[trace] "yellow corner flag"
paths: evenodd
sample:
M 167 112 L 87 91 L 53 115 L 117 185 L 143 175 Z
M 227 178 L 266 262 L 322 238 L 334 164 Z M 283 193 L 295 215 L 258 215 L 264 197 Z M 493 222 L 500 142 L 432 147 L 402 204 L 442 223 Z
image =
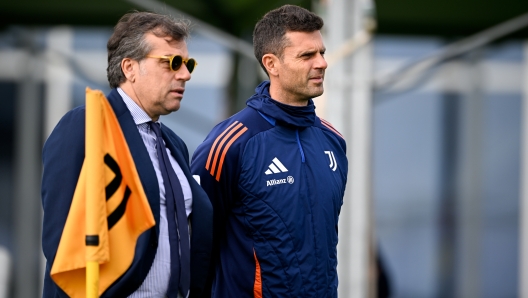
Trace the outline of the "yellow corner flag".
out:
M 112 108 L 101 91 L 86 88 L 86 155 L 63 232 L 51 271 L 51 276 L 57 285 L 71 297 L 87 297 L 87 288 L 90 296 L 99 296 L 128 269 L 133 260 L 137 238 L 145 231 L 155 225 L 154 219 L 126 141 Z M 86 273 L 87 266 L 93 270 L 95 265 L 94 273 Z M 87 287 L 87 278 L 93 283 Z

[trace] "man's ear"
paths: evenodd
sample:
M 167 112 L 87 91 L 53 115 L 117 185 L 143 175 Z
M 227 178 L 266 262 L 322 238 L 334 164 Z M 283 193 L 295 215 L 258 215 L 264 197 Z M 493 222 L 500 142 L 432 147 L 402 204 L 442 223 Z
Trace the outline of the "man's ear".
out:
M 127 80 L 131 82 L 135 82 L 135 78 L 137 74 L 139 67 L 138 63 L 134 60 L 129 58 L 124 58 L 121 62 L 121 68 Z
M 277 76 L 280 65 L 280 62 L 278 57 L 273 54 L 269 53 L 265 54 L 262 58 L 262 63 L 266 69 L 270 77 L 271 76 Z

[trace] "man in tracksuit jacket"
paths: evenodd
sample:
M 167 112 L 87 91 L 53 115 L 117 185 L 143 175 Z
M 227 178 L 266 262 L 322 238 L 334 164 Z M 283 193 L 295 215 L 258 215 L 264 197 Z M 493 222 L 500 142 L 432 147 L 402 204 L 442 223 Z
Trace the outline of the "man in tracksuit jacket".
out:
M 257 24 L 254 33 L 255 54 L 271 80 L 260 84 L 242 111 L 217 125 L 194 153 L 191 168 L 192 174 L 200 176 L 202 186 L 212 202 L 214 213 L 214 237 L 212 279 L 212 297 L 337 297 L 337 265 L 338 219 L 343 200 L 347 174 L 346 144 L 339 132 L 326 121 L 316 116 L 312 98 L 322 94 L 324 73 L 327 66 L 324 56 L 325 49 L 320 32 L 323 22 L 318 16 L 300 7 L 287 5 L 267 13 Z

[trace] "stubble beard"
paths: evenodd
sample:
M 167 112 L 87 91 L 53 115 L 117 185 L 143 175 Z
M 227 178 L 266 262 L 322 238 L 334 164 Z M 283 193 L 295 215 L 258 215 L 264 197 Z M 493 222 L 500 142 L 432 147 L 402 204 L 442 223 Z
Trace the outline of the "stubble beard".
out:
M 314 98 L 320 96 L 324 93 L 324 85 L 322 81 L 321 83 L 316 85 L 310 86 L 308 84 L 307 89 L 307 93 L 308 93 L 310 98 Z
M 311 98 L 314 98 L 320 96 L 324 93 L 324 80 L 325 72 L 320 70 L 315 74 L 322 77 L 322 79 L 321 83 L 312 83 L 309 81 L 307 86 L 308 92 L 309 93 Z

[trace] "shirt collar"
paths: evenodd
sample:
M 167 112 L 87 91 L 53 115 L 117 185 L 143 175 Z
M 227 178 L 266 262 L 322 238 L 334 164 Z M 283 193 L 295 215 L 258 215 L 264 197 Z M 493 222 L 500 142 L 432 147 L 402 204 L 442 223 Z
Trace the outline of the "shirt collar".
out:
M 118 86 L 117 91 L 118 91 L 131 114 L 136 125 L 138 125 L 152 121 L 152 120 L 145 111 L 120 88 Z

